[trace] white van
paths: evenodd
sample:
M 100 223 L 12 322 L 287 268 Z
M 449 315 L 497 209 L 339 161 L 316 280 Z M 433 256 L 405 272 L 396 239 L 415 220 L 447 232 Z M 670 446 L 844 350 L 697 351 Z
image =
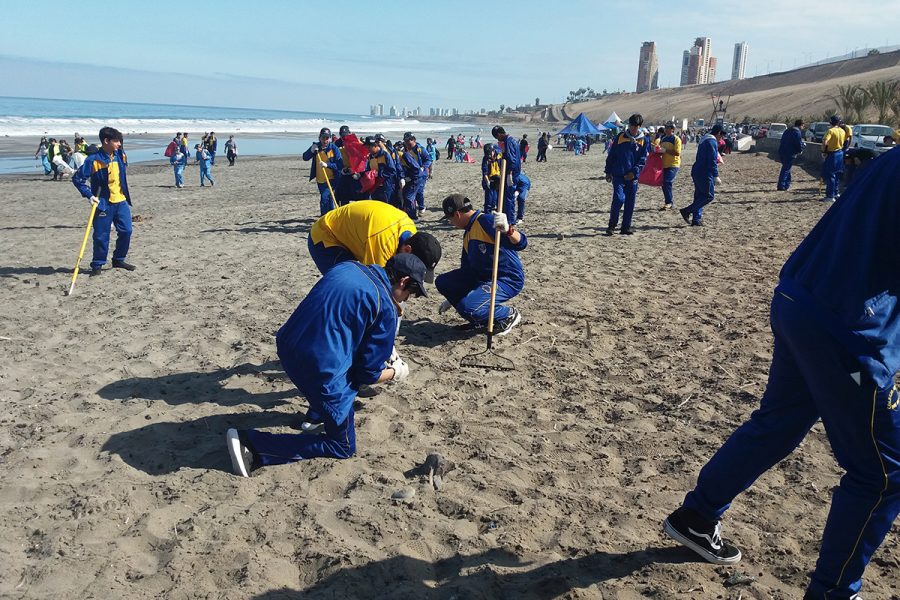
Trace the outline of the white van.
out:
M 783 123 L 770 123 L 766 137 L 769 138 L 776 139 L 780 139 L 787 128 L 787 125 Z

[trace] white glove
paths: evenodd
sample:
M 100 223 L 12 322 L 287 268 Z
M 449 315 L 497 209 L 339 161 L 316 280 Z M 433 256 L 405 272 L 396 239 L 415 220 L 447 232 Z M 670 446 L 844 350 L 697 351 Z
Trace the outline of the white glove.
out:
M 95 196 L 91 196 L 89 200 L 91 204 L 96 205 L 100 204 L 99 203 L 99 199 Z
M 509 230 L 509 225 L 507 217 L 505 213 L 501 213 L 493 210 L 492 215 L 494 218 L 494 228 L 506 234 Z
M 326 162 L 322 161 L 319 162 L 320 167 L 324 169 L 327 168 L 328 168 L 328 164 Z
M 721 185 L 722 184 L 722 180 L 718 177 L 716 177 L 715 182 L 717 185 Z
M 438 309 L 439 314 L 442 314 L 454 307 L 453 306 L 452 303 L 447 299 L 445 299 L 440 305 Z
M 396 346 L 393 346 L 392 351 L 390 357 L 387 362 L 388 366 L 389 366 L 393 363 L 400 358 Z
M 408 377 L 410 373 L 410 370 L 406 362 L 398 357 L 390 366 L 394 370 L 394 374 L 392 380 L 397 382 L 402 381 Z
M 514 194 L 514 199 L 517 199 L 519 196 L 519 191 L 515 191 Z

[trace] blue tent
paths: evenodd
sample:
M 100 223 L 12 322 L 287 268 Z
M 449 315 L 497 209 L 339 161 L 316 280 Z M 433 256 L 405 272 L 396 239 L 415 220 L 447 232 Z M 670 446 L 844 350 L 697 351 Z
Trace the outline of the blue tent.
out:
M 601 134 L 604 128 L 603 126 L 598 127 L 588 120 L 584 113 L 581 113 L 556 135 L 596 135 Z

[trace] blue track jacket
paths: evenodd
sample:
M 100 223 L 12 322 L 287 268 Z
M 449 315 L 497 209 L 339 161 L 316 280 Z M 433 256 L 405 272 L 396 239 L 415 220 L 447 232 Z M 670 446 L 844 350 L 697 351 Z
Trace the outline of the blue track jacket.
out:
M 72 183 L 78 189 L 82 196 L 88 199 L 93 197 L 109 199 L 109 169 L 110 157 L 102 150 L 88 156 L 77 172 L 72 177 Z M 118 167 L 121 190 L 130 206 L 132 204 L 128 188 L 126 175 L 127 157 L 121 149 L 116 152 L 114 159 L 120 163 Z
M 479 281 L 490 281 L 492 277 L 493 258 L 495 233 L 493 216 L 477 210 L 465 229 L 463 248 L 461 258 L 461 268 L 472 271 Z M 521 238 L 519 244 L 512 244 L 506 235 L 501 234 L 500 238 L 501 242 L 498 267 L 498 278 L 520 289 L 524 286 L 524 269 L 517 253 L 527 247 L 527 238 L 520 230 Z
M 613 140 L 608 152 L 605 167 L 605 174 L 613 177 L 620 178 L 631 171 L 636 181 L 646 162 L 650 145 L 648 139 L 639 132 L 636 137 L 632 138 L 626 129 L 617 135 Z
M 503 144 L 502 158 L 506 160 L 506 168 L 507 176 L 512 178 L 511 181 L 513 185 L 517 183 L 521 167 L 520 145 L 519 141 L 508 135 Z M 509 181 L 507 181 L 507 188 L 509 188 Z
M 695 163 L 692 167 L 691 172 L 692 177 L 707 178 L 713 178 L 718 177 L 718 142 L 714 135 L 706 134 L 699 140 Z
M 319 142 L 315 142 L 316 150 L 307 149 L 302 156 L 303 161 L 309 161 L 315 157 L 315 161 L 311 164 L 309 179 L 311 181 L 316 179 L 316 166 L 319 160 L 319 152 L 323 152 L 327 154 L 328 150 L 333 150 L 333 156 L 327 163 L 329 169 L 330 167 L 335 178 L 340 175 L 343 168 L 343 161 L 341 151 L 334 143 L 330 143 L 324 146 Z
M 385 270 L 377 265 L 364 265 L 355 261 L 347 261 L 334 266 L 317 282 L 275 336 L 279 356 L 294 363 L 301 374 L 293 382 L 315 408 L 326 411 L 338 425 L 346 420 L 360 385 L 374 383 L 379 377 L 392 352 L 397 325 L 398 312 L 391 293 L 391 286 Z
M 779 147 L 779 157 L 783 159 L 792 157 L 802 152 L 805 146 L 800 129 L 792 126 L 785 131 L 782 136 Z
M 880 388 L 889 386 L 900 365 L 900 268 L 900 245 L 896 242 L 900 218 L 900 148 L 889 151 L 871 162 L 870 166 L 855 179 L 845 193 L 824 215 L 783 266 L 778 291 L 809 308 L 823 326 L 859 360 L 859 368 L 848 364 L 848 372 L 858 371 L 860 366 Z

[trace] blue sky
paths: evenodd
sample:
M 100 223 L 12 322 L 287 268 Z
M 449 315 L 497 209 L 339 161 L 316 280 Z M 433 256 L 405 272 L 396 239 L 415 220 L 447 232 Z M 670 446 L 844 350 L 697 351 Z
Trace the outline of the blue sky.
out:
M 6 5 L 4 34 L 0 39 L 0 95 L 287 109 L 366 114 L 371 103 L 415 107 L 497 108 L 501 104 L 562 101 L 570 90 L 589 85 L 596 90 L 634 89 L 640 43 L 655 40 L 660 61 L 660 85 L 678 85 L 681 54 L 699 36 L 711 37 L 713 55 L 719 59 L 718 80 L 729 79 L 734 42 L 749 42 L 747 76 L 783 70 L 861 47 L 900 43 L 900 3 L 896 0 L 798 0 L 708 1 L 682 2 L 598 0 L 491 2 L 466 0 L 407 2 L 307 1 L 123 2 L 100 5 L 43 0 Z M 840 23 L 840 35 L 827 35 Z

